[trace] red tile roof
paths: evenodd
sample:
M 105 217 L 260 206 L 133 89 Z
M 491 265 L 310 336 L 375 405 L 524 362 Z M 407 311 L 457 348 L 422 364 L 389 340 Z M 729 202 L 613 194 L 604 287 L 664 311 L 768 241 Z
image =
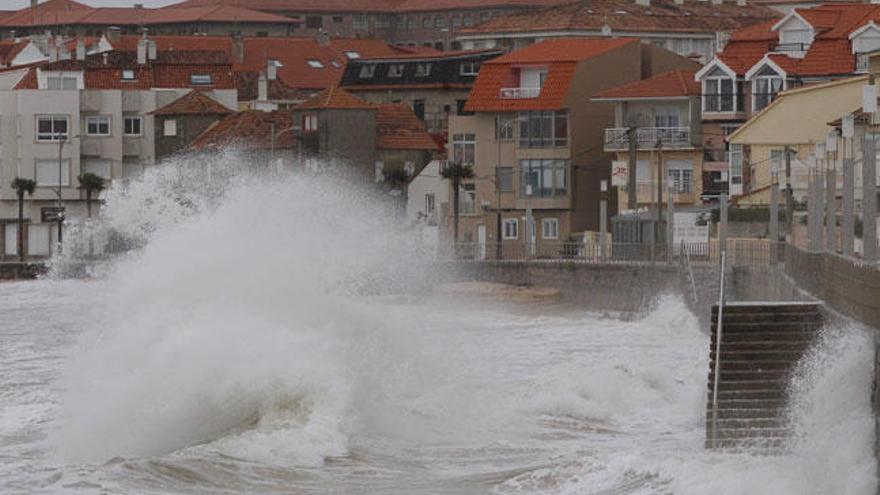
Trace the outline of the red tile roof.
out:
M 638 5 L 632 0 L 582 0 L 546 8 L 536 12 L 527 12 L 493 18 L 476 26 L 462 29 L 457 33 L 462 35 L 500 33 L 560 31 L 581 31 L 600 32 L 606 25 L 614 32 L 687 32 L 714 33 L 720 31 L 733 31 L 769 19 L 777 19 L 782 15 L 766 7 L 749 3 L 741 6 L 732 1 L 725 1 L 719 5 L 706 1 L 687 1 L 680 5 L 670 0 L 653 0 L 649 6 Z
M 718 58 L 739 75 L 743 75 L 762 59 L 766 54 L 790 76 L 801 76 L 826 77 L 852 74 L 855 70 L 855 60 L 849 35 L 872 20 L 876 23 L 880 23 L 880 5 L 872 4 L 838 3 L 828 3 L 809 9 L 794 9 L 798 14 L 815 28 L 815 38 L 803 58 L 788 57 L 785 53 L 775 53 L 771 51 L 778 41 L 778 32 L 771 30 L 777 22 L 766 22 L 749 27 L 733 34 L 729 42 Z
M 267 87 L 269 100 L 277 101 L 281 100 L 290 101 L 303 100 L 312 95 L 313 91 L 307 90 L 302 90 L 290 87 L 281 79 L 267 80 Z M 258 99 L 258 88 L 260 73 L 255 71 L 247 71 L 243 72 L 239 71 L 234 73 L 239 101 L 253 101 Z
M 252 9 L 275 12 L 325 12 L 386 13 L 475 9 L 514 7 L 530 8 L 536 6 L 545 6 L 559 4 L 569 0 L 189 0 L 178 5 L 187 6 L 194 6 L 213 5 L 219 3 L 245 5 Z
M 8 66 L 22 50 L 31 42 L 27 40 L 21 40 L 17 41 L 13 40 L 0 40 L 0 66 Z
M 289 149 L 296 148 L 297 144 L 293 130 L 294 120 L 292 112 L 266 112 L 255 110 L 234 113 L 215 123 L 192 142 L 188 150 L 193 151 L 234 149 L 243 150 L 269 150 L 273 144 L 272 132 L 274 129 L 274 148 L 279 149 Z
M 451 59 L 489 53 L 498 53 L 499 55 L 504 52 L 500 49 L 463 50 L 457 51 L 439 51 L 431 49 L 430 51 L 425 52 L 403 53 L 399 53 L 388 56 L 379 56 L 363 57 L 363 59 L 374 60 L 392 61 L 399 60 L 405 61 L 420 60 L 436 60 Z
M 677 70 L 667 72 L 650 78 L 634 82 L 602 92 L 594 96 L 595 99 L 618 99 L 641 98 L 674 98 L 696 96 L 701 95 L 701 85 L 693 79 L 696 71 L 683 71 Z
M 630 38 L 613 39 L 601 38 L 568 38 L 547 40 L 483 63 L 465 107 L 466 111 L 508 111 L 561 109 L 565 102 L 578 63 L 638 41 Z M 501 98 L 500 91 L 503 87 L 511 87 L 519 84 L 516 77 L 517 65 L 545 64 L 549 70 L 539 95 L 535 98 Z
M 384 104 L 378 106 L 376 117 L 377 132 L 376 145 L 377 149 L 414 150 L 439 151 L 437 143 L 427 132 L 423 123 L 413 112 L 410 107 L 404 104 Z
M 203 91 L 193 90 L 183 96 L 164 106 L 151 112 L 150 115 L 225 115 L 233 113 L 233 110 L 226 107 L 207 95 Z
M 375 110 L 377 107 L 373 104 L 365 101 L 353 95 L 344 89 L 334 86 L 318 93 L 295 108 L 301 110 L 336 109 L 358 109 Z

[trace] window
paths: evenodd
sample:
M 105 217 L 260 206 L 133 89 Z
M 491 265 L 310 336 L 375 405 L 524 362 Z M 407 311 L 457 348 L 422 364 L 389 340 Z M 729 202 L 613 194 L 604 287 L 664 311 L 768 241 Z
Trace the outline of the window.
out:
M 514 240 L 518 238 L 518 219 L 505 219 L 503 222 L 503 239 L 510 240 Z
M 440 29 L 445 28 L 446 24 L 446 20 L 445 17 L 441 16 L 436 16 L 434 19 L 434 27 Z
M 338 24 L 343 23 L 343 17 L 341 16 L 333 16 L 332 18 L 332 22 Z
M 460 213 L 467 214 L 471 214 L 475 213 L 476 198 L 475 189 L 475 184 L 464 184 L 460 185 L 459 208 Z
M 323 20 L 321 16 L 306 16 L 306 28 L 311 29 L 318 29 L 322 28 L 323 24 Z
M 415 77 L 426 77 L 430 76 L 432 65 L 431 63 L 419 63 L 416 67 Z
M 496 167 L 496 185 L 500 192 L 514 192 L 513 181 L 514 171 L 513 167 Z
M 76 76 L 65 76 L 60 75 L 56 76 L 50 76 L 46 78 L 47 90 L 74 90 L 78 89 L 77 78 Z
M 268 31 L 256 31 L 256 37 L 259 37 L 263 38 L 268 37 L 269 34 Z
M 425 116 L 425 99 L 414 99 L 413 102 L 413 111 L 420 120 L 424 120 Z
M 70 186 L 70 160 L 66 159 L 62 161 L 60 167 L 58 159 L 38 159 L 36 162 L 35 178 L 38 186 L 43 187 L 58 187 L 59 183 L 63 186 Z
M 542 220 L 542 239 L 558 239 L 559 223 L 557 218 L 546 218 Z
M 387 76 L 391 78 L 399 78 L 403 76 L 405 65 L 403 64 L 391 64 L 388 69 Z
M 454 30 L 461 27 L 461 19 L 459 16 L 455 15 L 451 17 L 451 26 Z
M 415 16 L 411 16 L 413 17 L 408 17 L 406 20 L 406 29 L 411 30 L 415 29 L 416 24 L 416 20 Z
M 453 163 L 469 166 L 473 166 L 475 158 L 475 134 L 453 134 Z
M 134 70 L 130 69 L 123 69 L 122 72 L 122 80 L 125 81 L 131 81 L 135 79 L 135 74 Z
M 538 148 L 559 147 L 568 146 L 568 128 L 567 113 L 563 111 L 530 111 L 520 113 L 520 146 L 526 148 Z
M 783 176 L 782 180 L 784 181 L 784 150 L 780 149 L 773 149 L 770 153 L 770 169 L 771 175 L 775 174 L 779 174 Z
M 655 127 L 666 128 L 675 128 L 680 126 L 679 108 L 675 107 L 656 107 L 654 110 L 654 123 Z
M 360 30 L 365 30 L 369 28 L 369 20 L 367 14 L 355 14 L 353 17 L 352 28 Z
M 193 85 L 208 85 L 212 84 L 212 76 L 209 74 L 205 74 L 195 73 L 190 76 L 192 86 Z
M 314 132 L 318 131 L 318 121 L 317 114 L 313 113 L 308 113 L 303 115 L 302 120 L 302 127 L 305 132 Z
M 52 141 L 56 142 L 62 140 L 67 140 L 68 134 L 68 116 L 37 116 L 37 130 L 36 141 Z
M 771 103 L 776 96 L 784 87 L 784 79 L 768 67 L 764 67 L 753 80 L 752 84 L 753 92 L 753 111 L 756 112 L 761 110 Z
M 431 215 L 435 210 L 435 195 L 432 193 L 425 193 L 425 211 L 426 215 Z
M 496 117 L 496 140 L 501 141 L 512 141 L 514 138 L 514 129 L 516 121 L 516 116 L 513 114 L 498 114 Z
M 110 136 L 110 116 L 102 115 L 98 116 L 90 116 L 86 117 L 86 133 L 90 136 Z
M 430 29 L 432 25 L 432 18 L 429 16 L 423 16 L 422 19 L 422 28 L 425 29 Z
M 359 52 L 353 51 L 346 51 L 345 53 L 346 57 L 350 60 L 358 59 L 362 57 L 361 56 Z
M 566 176 L 567 160 L 537 159 L 530 160 L 520 160 L 521 185 L 520 192 L 521 197 L 529 196 L 527 186 L 531 186 L 531 197 L 549 197 L 566 195 Z
M 311 59 L 307 61 L 308 66 L 312 68 L 324 68 L 324 66 L 322 62 L 316 59 Z
M 371 78 L 374 76 L 376 65 L 372 64 L 362 65 L 359 76 L 361 78 Z
M 673 190 L 676 194 L 687 194 L 693 192 L 693 162 L 690 160 L 670 160 L 666 161 L 668 178 L 672 182 Z
M 457 115 L 467 116 L 468 115 L 473 115 L 474 112 L 470 112 L 465 109 L 466 108 L 467 100 L 465 99 L 456 99 L 456 111 Z
M 83 173 L 90 173 L 109 180 L 111 177 L 111 161 L 104 159 L 87 159 L 83 161 Z
M 460 75 L 467 76 L 475 76 L 479 73 L 480 62 L 468 61 L 460 63 Z
M 142 136 L 142 125 L 143 121 L 141 116 L 125 116 L 124 119 L 124 136 Z
M 730 146 L 729 157 L 729 191 L 731 195 L 737 195 L 742 194 L 743 176 L 743 169 L 744 155 L 742 145 L 732 144 Z
M 168 119 L 164 121 L 163 135 L 167 137 L 172 137 L 177 136 L 177 127 L 175 119 Z
M 335 60 L 331 60 L 330 64 L 335 68 L 341 68 L 341 65 Z
M 472 27 L 474 23 L 472 18 L 470 14 L 465 14 L 463 17 L 463 25 L 466 27 Z
M 480 18 L 481 22 L 484 22 L 490 19 L 492 14 L 490 13 L 492 12 L 485 11 L 487 12 L 483 12 L 480 14 Z

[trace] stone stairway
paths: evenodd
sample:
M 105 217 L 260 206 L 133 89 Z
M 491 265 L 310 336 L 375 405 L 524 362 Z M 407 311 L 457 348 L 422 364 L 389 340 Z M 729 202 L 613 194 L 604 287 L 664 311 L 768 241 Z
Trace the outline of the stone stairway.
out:
M 807 350 L 822 324 L 820 304 L 791 302 L 781 303 L 748 302 L 725 305 L 723 315 L 717 425 L 715 448 L 734 449 L 778 450 L 784 446 L 785 438 L 789 433 L 784 416 L 791 371 Z M 712 411 L 715 368 L 718 306 L 712 308 L 709 379 L 706 424 L 706 447 L 713 448 L 713 432 Z

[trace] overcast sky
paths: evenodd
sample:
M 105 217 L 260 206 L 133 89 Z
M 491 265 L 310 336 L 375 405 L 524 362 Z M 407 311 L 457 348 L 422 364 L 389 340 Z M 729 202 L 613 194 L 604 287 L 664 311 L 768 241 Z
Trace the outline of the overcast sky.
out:
M 141 3 L 149 7 L 154 7 L 167 5 L 181 0 L 77 0 L 78 2 L 93 6 L 102 6 L 131 7 L 135 3 Z M 0 10 L 12 10 L 25 7 L 30 4 L 30 0 L 0 0 Z

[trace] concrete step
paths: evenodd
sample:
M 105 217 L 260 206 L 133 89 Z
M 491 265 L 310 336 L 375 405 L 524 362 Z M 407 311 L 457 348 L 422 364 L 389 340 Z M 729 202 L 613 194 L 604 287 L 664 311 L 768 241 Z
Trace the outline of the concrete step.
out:
M 720 365 L 722 373 L 726 371 L 775 371 L 786 372 L 791 370 L 796 364 L 796 362 L 790 361 L 759 361 L 741 360 L 725 359 L 723 355 Z M 715 365 L 714 358 L 710 362 L 710 373 L 714 372 Z
M 785 342 L 796 344 L 809 345 L 813 340 L 815 335 L 808 332 L 796 331 L 781 331 L 771 330 L 757 332 L 727 332 L 723 330 L 722 337 L 722 345 L 729 342 L 743 343 L 748 342 L 764 342 L 768 341 Z M 713 330 L 710 342 L 714 348 L 715 340 L 715 330 Z
M 718 419 L 776 419 L 780 417 L 780 410 L 773 408 L 769 409 L 765 408 L 719 408 L 718 413 Z M 707 421 L 711 421 L 712 414 L 710 402 L 706 412 Z
M 787 390 L 789 385 L 788 380 L 767 380 L 745 381 L 739 381 L 721 380 L 719 383 L 719 390 Z M 714 383 L 710 382 L 706 384 L 708 390 L 713 390 L 714 386 Z
M 785 304 L 775 303 L 769 304 L 758 302 L 753 304 L 733 303 L 724 305 L 724 311 L 732 314 L 736 314 L 762 312 L 777 313 L 775 312 L 798 313 L 813 313 L 818 312 L 821 306 L 819 303 L 800 303 L 794 302 L 790 304 Z M 712 305 L 712 314 L 716 313 L 718 309 L 718 305 Z
M 732 409 L 736 408 L 753 409 L 767 409 L 779 411 L 783 409 L 786 404 L 786 400 L 782 399 L 749 399 L 727 398 L 719 396 L 718 405 L 719 409 Z M 712 403 L 707 401 L 707 409 L 711 411 Z
M 759 439 L 782 438 L 791 435 L 791 430 L 787 428 L 722 428 L 719 426 L 716 438 L 723 439 Z
M 720 373 L 720 381 L 749 381 L 788 380 L 790 374 L 790 370 L 756 369 L 747 369 L 731 370 L 723 368 L 725 366 L 722 362 L 722 369 Z M 708 379 L 710 383 L 714 383 L 714 371 L 710 371 L 708 375 Z
M 763 418 L 739 418 L 735 419 L 719 417 L 717 421 L 719 431 L 722 429 L 752 429 L 769 428 L 782 429 L 786 427 L 786 420 L 777 417 Z M 711 414 L 707 415 L 707 423 L 711 425 Z
M 784 453 L 788 443 L 787 438 L 778 437 L 774 438 L 764 438 L 760 439 L 748 438 L 739 438 L 717 439 L 715 446 L 716 448 L 735 452 L 747 451 L 751 454 L 766 455 L 776 455 Z M 711 440 L 707 437 L 706 447 L 711 449 Z
M 744 351 L 736 351 L 727 349 L 722 342 L 721 355 L 722 363 L 726 361 L 774 362 L 798 362 L 803 355 L 803 352 L 796 351 L 776 350 Z M 710 351 L 710 360 L 715 360 L 715 353 L 714 349 Z
M 738 333 L 747 332 L 754 336 L 763 333 L 769 333 L 776 332 L 780 333 L 793 332 L 802 332 L 814 334 L 820 329 L 820 326 L 812 323 L 790 322 L 733 322 L 725 320 L 722 329 L 723 333 Z M 717 331 L 717 327 L 713 322 L 713 333 Z
M 788 396 L 786 390 L 719 390 L 718 395 L 719 401 L 727 399 L 755 399 L 778 400 L 785 400 Z M 712 389 L 708 393 L 708 399 L 711 404 L 714 395 Z
M 727 351 L 741 352 L 754 351 L 779 351 L 804 352 L 810 348 L 810 344 L 807 340 L 801 341 L 787 341 L 783 340 L 779 341 L 736 341 L 728 342 L 722 338 L 722 352 Z M 711 351 L 714 352 L 715 347 L 711 346 Z

